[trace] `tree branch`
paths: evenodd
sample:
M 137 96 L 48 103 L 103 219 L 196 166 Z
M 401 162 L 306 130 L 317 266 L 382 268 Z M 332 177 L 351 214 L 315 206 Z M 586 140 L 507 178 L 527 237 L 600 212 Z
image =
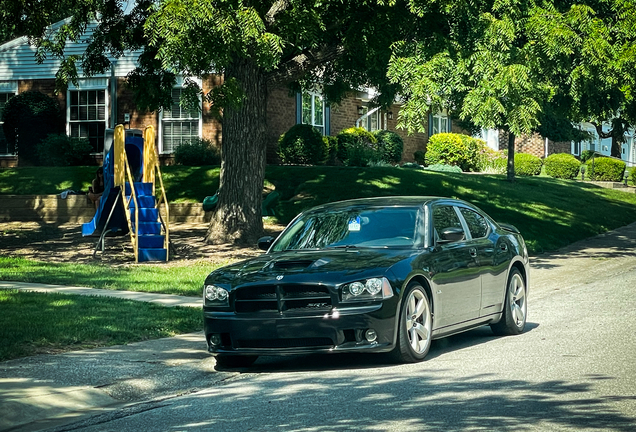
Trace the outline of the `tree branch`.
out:
M 603 132 L 602 127 L 602 123 L 598 124 L 596 123 L 592 123 L 592 124 L 595 128 L 599 137 L 602 139 L 604 139 L 612 137 L 612 131 L 608 132 Z
M 265 16 L 265 21 L 270 25 L 274 25 L 276 15 L 281 12 L 287 9 L 290 4 L 289 0 L 276 0 L 271 7 Z
M 308 50 L 295 56 L 267 75 L 267 81 L 268 85 L 280 85 L 295 81 L 299 79 L 310 70 L 316 67 L 334 60 L 340 57 L 345 51 L 344 46 L 325 46 L 318 50 Z

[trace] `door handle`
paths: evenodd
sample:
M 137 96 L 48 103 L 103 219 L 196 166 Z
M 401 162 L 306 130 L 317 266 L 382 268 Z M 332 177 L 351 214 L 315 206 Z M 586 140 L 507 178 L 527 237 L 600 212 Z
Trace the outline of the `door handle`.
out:
M 474 248 L 470 248 L 469 251 L 469 255 L 470 253 L 471 257 L 476 257 L 477 255 L 477 250 Z

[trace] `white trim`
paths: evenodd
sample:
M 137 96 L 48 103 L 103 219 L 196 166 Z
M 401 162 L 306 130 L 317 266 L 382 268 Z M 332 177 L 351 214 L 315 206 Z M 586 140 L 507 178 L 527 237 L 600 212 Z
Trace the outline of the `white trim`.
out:
M 68 83 L 68 90 L 97 90 L 108 89 L 109 85 L 109 78 L 82 78 L 77 80 L 78 82 L 77 86 L 71 82 Z
M 105 95 L 105 110 L 104 129 L 108 129 L 110 117 L 110 92 L 109 79 L 105 78 L 87 78 L 85 79 L 80 79 L 77 86 L 73 86 L 69 83 L 66 93 L 66 135 L 71 137 L 71 128 L 70 130 L 71 122 L 70 116 L 71 104 L 71 97 L 70 95 L 71 91 L 85 91 L 89 90 L 104 91 Z M 84 121 L 75 121 L 72 123 L 78 123 L 89 122 L 90 120 Z M 92 152 L 91 154 L 102 154 L 102 151 Z M 94 120 L 98 122 L 102 120 Z
M 164 151 L 163 134 L 163 119 L 164 109 L 158 109 L 158 146 L 160 154 L 174 154 L 174 148 L 172 152 Z M 201 139 L 203 131 L 202 106 L 202 99 L 200 94 L 199 97 L 199 106 L 198 129 L 198 138 Z M 173 89 L 184 89 L 183 85 L 184 79 L 182 76 L 177 76 L 176 79 L 178 85 L 174 85 Z M 202 86 L 202 80 L 199 78 L 189 78 L 200 86 Z
M 309 124 L 317 128 L 320 127 L 321 129 L 321 134 L 324 136 L 326 133 L 326 108 L 325 99 L 321 92 L 306 90 L 301 91 L 301 124 Z M 304 114 L 303 103 L 305 99 L 305 95 L 309 95 L 311 100 L 311 123 L 304 123 Z M 321 102 L 322 106 L 322 123 L 320 124 L 316 123 L 315 119 L 316 115 L 315 107 L 317 98 L 319 98 Z
M 10 80 L 12 81 L 0 81 L 0 93 L 11 93 L 18 94 L 18 81 L 14 80 Z

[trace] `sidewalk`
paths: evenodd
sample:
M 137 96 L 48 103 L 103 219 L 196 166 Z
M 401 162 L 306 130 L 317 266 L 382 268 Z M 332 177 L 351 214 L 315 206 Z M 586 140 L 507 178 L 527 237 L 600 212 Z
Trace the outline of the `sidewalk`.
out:
M 189 307 L 202 307 L 202 298 L 198 297 L 190 297 L 174 295 L 140 292 L 99 289 L 88 288 L 84 287 L 73 287 L 34 283 L 30 283 L 7 281 L 0 281 L 0 289 L 13 289 L 38 292 L 52 292 L 68 294 L 103 296 L 156 303 L 170 307 L 178 306 Z
M 53 355 L 42 355 L 0 362 L 0 431 L 13 430 L 39 430 L 66 423 L 86 414 L 98 414 L 117 409 L 130 403 L 165 397 L 207 387 L 234 374 L 214 371 L 214 358 L 208 354 L 203 332 L 197 332 L 180 336 L 105 348 L 79 351 Z M 201 307 L 201 298 L 136 292 L 107 290 L 29 283 L 0 281 L 0 289 L 15 289 L 40 292 L 54 292 L 72 294 L 106 296 L 158 303 L 170 307 L 176 306 Z
M 239 372 L 218 372 L 214 370 L 215 360 L 206 352 L 206 344 L 202 333 L 193 333 L 175 337 L 106 348 L 87 350 L 55 355 L 42 355 L 0 362 L 0 430 L 16 430 L 25 431 L 40 430 L 72 422 L 84 415 L 106 413 L 127 405 L 174 396 L 212 386 L 233 376 Z M 530 290 L 529 295 L 530 318 L 532 313 L 532 299 L 547 296 L 551 291 L 568 288 L 589 282 L 602 269 L 610 268 L 617 273 L 636 267 L 636 223 L 625 227 L 573 244 L 557 252 L 531 258 Z M 46 292 L 50 291 L 89 295 L 101 295 L 155 302 L 169 306 L 201 306 L 201 299 L 167 295 L 105 290 L 0 281 L 0 288 L 21 289 Z

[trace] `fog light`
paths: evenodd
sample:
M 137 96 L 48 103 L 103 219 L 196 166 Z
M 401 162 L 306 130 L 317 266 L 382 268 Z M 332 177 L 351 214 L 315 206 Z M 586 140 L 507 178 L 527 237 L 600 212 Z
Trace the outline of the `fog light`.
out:
M 368 329 L 365 333 L 365 337 L 368 342 L 374 342 L 377 338 L 377 334 L 375 330 L 373 329 Z
M 221 338 L 219 334 L 211 334 L 209 338 L 210 344 L 213 345 L 220 345 L 221 343 Z

